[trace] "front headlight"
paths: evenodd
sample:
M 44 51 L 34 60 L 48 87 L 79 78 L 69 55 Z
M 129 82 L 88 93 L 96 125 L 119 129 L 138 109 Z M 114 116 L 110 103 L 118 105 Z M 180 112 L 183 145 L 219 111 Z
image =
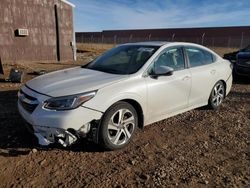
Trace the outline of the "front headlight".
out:
M 97 91 L 90 91 L 92 92 L 88 92 L 80 94 L 68 96 L 60 97 L 51 98 L 45 101 L 44 106 L 44 108 L 52 110 L 69 110 L 74 109 L 78 107 L 89 100 L 94 97 Z

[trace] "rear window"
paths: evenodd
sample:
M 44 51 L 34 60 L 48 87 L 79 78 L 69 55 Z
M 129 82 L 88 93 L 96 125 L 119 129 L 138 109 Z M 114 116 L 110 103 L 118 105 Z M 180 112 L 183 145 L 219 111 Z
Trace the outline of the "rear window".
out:
M 199 66 L 206 65 L 213 63 L 215 60 L 215 56 L 211 53 L 205 50 L 197 48 L 191 47 L 186 47 L 186 50 L 189 61 L 191 67 L 195 67 Z
M 207 51 L 203 50 L 202 49 L 204 56 L 204 62 L 202 63 L 206 64 L 210 64 L 214 62 L 215 60 L 215 59 L 214 55 Z

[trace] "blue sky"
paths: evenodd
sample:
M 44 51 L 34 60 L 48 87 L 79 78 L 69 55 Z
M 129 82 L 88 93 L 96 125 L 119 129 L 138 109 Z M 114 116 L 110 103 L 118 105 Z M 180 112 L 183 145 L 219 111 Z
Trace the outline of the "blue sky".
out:
M 75 12 L 75 25 L 76 31 L 85 31 L 83 32 L 92 31 L 113 30 L 120 29 L 138 29 L 161 28 L 172 28 L 195 27 L 231 26 L 243 26 L 250 25 L 250 0 L 174 0 L 68 0 L 76 5 Z

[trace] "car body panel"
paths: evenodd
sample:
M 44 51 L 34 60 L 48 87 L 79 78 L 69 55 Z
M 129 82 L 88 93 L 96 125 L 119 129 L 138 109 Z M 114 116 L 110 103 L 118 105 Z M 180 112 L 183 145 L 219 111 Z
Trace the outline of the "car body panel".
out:
M 101 72 L 83 68 L 79 67 L 74 68 L 66 69 L 46 74 L 35 78 L 27 82 L 26 85 L 31 88 L 38 92 L 43 93 L 47 95 L 55 97 L 71 95 L 90 91 L 99 89 L 113 83 L 118 82 L 129 77 L 126 75 L 118 75 Z
M 232 62 L 234 66 L 234 74 L 237 75 L 246 76 L 250 76 L 250 45 L 247 47 L 235 52 L 229 53 L 224 55 L 224 59 L 226 59 Z
M 50 110 L 43 108 L 44 103 L 42 103 L 50 97 L 46 96 L 37 93 L 24 86 L 22 89 L 25 93 L 27 93 L 31 96 L 35 97 L 40 101 L 38 107 L 31 113 L 27 112 L 20 104 L 20 100 L 19 99 L 18 105 L 18 109 L 22 117 L 30 124 L 36 126 L 58 128 L 64 129 L 66 130 L 73 127 L 77 130 L 81 128 L 81 126 L 88 123 L 94 119 L 100 119 L 103 113 L 102 113 L 98 111 L 87 108 L 82 107 L 82 106 L 76 109 L 72 110 L 60 111 Z
M 218 80 L 217 76 L 218 74 L 216 69 L 216 65 L 214 65 L 218 63 L 214 63 L 212 64 L 196 67 L 190 68 L 191 76 L 192 80 L 192 84 L 191 91 L 189 99 L 189 106 L 193 106 L 192 105 L 204 103 L 204 101 L 207 101 L 208 103 L 208 99 L 212 90 L 213 87 Z
M 183 70 L 177 71 L 171 76 L 162 76 L 157 78 L 153 78 L 149 76 L 145 78 L 147 86 L 147 93 L 148 115 L 147 113 L 148 119 L 154 118 L 156 116 L 161 116 L 165 114 L 166 115 L 172 112 L 174 112 L 184 108 L 187 108 L 188 104 L 188 100 L 190 93 L 191 84 L 191 80 L 190 71 L 187 69 Z
M 239 52 L 237 55 L 237 59 L 235 65 L 235 73 L 238 75 L 246 76 L 250 76 L 250 52 Z
M 138 77 L 133 77 L 118 83 L 113 84 L 99 90 L 94 98 L 90 100 L 83 104 L 84 107 L 96 109 L 99 111 L 104 112 L 113 104 L 114 104 L 119 101 L 129 99 L 136 101 L 140 104 L 144 112 L 146 113 L 147 111 L 146 101 L 147 97 L 145 80 Z

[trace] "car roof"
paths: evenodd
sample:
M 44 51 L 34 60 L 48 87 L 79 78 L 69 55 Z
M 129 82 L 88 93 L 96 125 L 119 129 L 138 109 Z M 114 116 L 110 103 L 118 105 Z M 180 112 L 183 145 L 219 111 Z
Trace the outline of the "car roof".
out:
M 175 42 L 159 41 L 144 41 L 146 42 L 142 42 L 126 43 L 122 45 L 138 45 L 153 46 L 157 46 L 161 47 L 161 46 L 174 44 L 181 45 L 192 45 L 198 47 L 204 47 L 198 44 L 186 42 Z
M 171 42 L 161 41 L 148 41 L 144 42 L 141 42 L 127 43 L 123 45 L 138 45 L 153 46 L 162 46 L 170 43 Z
M 139 45 L 152 46 L 156 46 L 160 47 L 165 46 L 177 45 L 184 46 L 188 46 L 197 47 L 210 52 L 217 56 L 217 57 L 221 57 L 219 55 L 212 50 L 206 47 L 199 44 L 187 42 L 175 42 L 159 41 L 146 41 L 144 42 L 138 42 L 130 43 L 120 44 L 123 45 Z

